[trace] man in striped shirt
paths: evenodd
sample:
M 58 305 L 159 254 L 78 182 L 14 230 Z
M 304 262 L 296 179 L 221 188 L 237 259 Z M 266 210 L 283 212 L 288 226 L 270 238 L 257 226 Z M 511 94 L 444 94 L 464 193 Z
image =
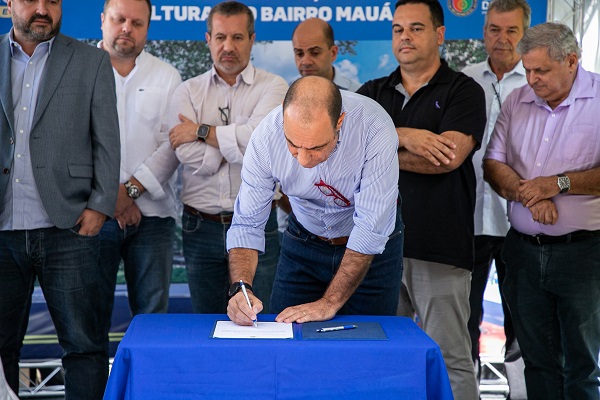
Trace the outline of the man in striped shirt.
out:
M 264 249 L 264 226 L 268 217 L 270 203 L 278 183 L 289 197 L 292 210 L 288 228 L 283 236 L 280 257 L 271 298 L 270 312 L 279 314 L 275 320 L 282 322 L 302 322 L 328 320 L 337 314 L 395 315 L 402 265 L 403 226 L 398 201 L 397 135 L 391 118 L 375 101 L 353 93 L 339 90 L 331 80 L 312 76 L 300 78 L 289 88 L 283 104 L 271 112 L 259 125 L 253 134 L 245 155 L 242 171 L 242 185 L 235 205 L 232 226 L 228 233 L 227 244 L 230 260 L 230 275 L 232 282 L 251 282 L 256 269 L 258 253 Z M 227 312 L 232 321 L 248 326 L 262 309 L 262 302 L 250 292 L 251 309 L 240 292 L 233 290 Z

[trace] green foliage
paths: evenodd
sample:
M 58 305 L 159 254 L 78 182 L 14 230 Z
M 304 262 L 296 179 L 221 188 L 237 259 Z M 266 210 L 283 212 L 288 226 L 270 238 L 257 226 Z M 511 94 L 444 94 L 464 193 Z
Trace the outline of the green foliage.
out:
M 357 45 L 358 41 L 344 40 L 346 41 L 337 41 L 337 45 L 339 49 L 339 54 L 344 54 L 357 55 L 357 54 L 354 47 Z
M 180 73 L 184 81 L 200 74 L 211 68 L 212 62 L 209 49 L 205 41 L 185 41 L 148 41 L 146 45 L 146 51 L 167 62 L 174 66 Z
M 486 59 L 487 55 L 482 40 L 469 39 L 467 40 L 454 40 L 446 41 L 444 48 L 444 52 L 445 58 L 451 68 L 458 71 L 462 70 L 465 66 L 481 62 Z

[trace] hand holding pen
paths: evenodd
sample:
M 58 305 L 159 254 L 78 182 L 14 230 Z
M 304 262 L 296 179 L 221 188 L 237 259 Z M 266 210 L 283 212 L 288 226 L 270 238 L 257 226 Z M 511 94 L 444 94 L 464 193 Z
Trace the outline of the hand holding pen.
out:
M 246 301 L 251 311 L 253 311 L 252 309 L 252 305 L 248 296 L 248 294 L 244 283 L 243 280 L 240 280 L 240 286 Z M 252 320 L 254 327 L 258 327 L 257 322 L 257 318 L 256 318 Z

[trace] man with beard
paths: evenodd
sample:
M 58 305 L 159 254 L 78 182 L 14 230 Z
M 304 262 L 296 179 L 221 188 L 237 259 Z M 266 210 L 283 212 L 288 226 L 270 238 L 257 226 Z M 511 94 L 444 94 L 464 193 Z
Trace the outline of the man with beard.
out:
M 13 28 L 0 38 L 0 157 L 2 172 L 0 179 L 0 301 L 0 353 L 7 380 L 14 391 L 19 389 L 19 356 L 27 326 L 32 292 L 36 278 L 40 283 L 64 353 L 62 360 L 65 371 L 66 399 L 102 399 L 108 373 L 108 358 L 97 316 L 99 304 L 99 232 L 106 218 L 113 217 L 117 198 L 120 141 L 114 82 L 108 54 L 60 34 L 62 4 L 61 0 L 8 0 L 8 8 L 12 15 Z
M 234 203 L 240 187 L 242 159 L 253 130 L 271 110 L 282 103 L 288 86 L 283 78 L 254 67 L 250 61 L 250 54 L 255 38 L 253 13 L 246 5 L 228 0 L 213 7 L 208 17 L 206 38 L 214 66 L 208 71 L 185 82 L 177 88 L 173 96 L 171 117 L 174 125 L 170 132 L 171 144 L 183 166 L 181 200 L 184 206 L 182 221 L 184 254 L 193 310 L 198 313 L 225 313 L 228 301 L 228 257 L 225 240 L 227 231 L 231 225 Z M 270 297 L 279 251 L 278 227 L 274 200 L 266 227 L 266 248 L 259 260 L 259 267 L 251 289 L 264 300 Z
M 117 273 L 123 259 L 130 309 L 133 316 L 142 313 L 164 313 L 168 311 L 169 290 L 172 267 L 176 212 L 174 186 L 174 173 L 179 163 L 168 139 L 167 109 L 172 93 L 181 82 L 181 76 L 175 68 L 143 50 L 146 42 L 151 13 L 151 0 L 106 0 L 101 18 L 103 39 L 98 46 L 108 52 L 113 68 L 116 88 L 121 140 L 121 164 L 119 193 L 114 219 L 106 222 L 100 232 L 102 285 L 103 291 L 101 320 L 107 335 L 110 327 Z

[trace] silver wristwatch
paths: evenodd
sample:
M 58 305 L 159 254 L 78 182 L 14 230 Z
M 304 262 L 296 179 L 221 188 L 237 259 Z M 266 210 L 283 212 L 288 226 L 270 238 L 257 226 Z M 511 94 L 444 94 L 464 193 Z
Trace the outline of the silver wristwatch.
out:
M 140 197 L 140 190 L 138 186 L 134 184 L 129 181 L 128 181 L 124 183 L 125 189 L 126 187 L 128 197 L 129 197 L 135 200 L 136 199 Z
M 557 184 L 560 190 L 560 193 L 567 193 L 569 190 L 571 185 L 569 177 L 564 174 L 558 174 L 558 177 Z

